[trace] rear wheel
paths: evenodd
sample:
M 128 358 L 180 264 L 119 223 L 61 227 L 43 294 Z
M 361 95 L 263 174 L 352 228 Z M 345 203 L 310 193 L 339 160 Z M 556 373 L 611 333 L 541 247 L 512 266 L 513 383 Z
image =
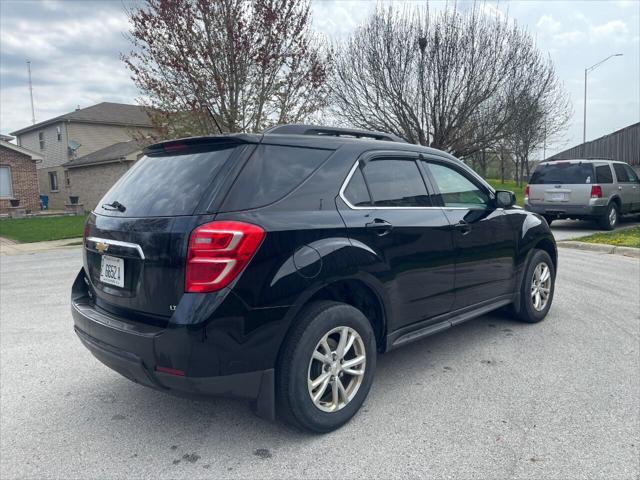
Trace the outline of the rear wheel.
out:
M 519 320 L 529 323 L 535 323 L 539 322 L 545 318 L 551 306 L 553 299 L 555 284 L 555 272 L 554 265 L 548 253 L 542 250 L 534 250 L 526 269 L 522 282 L 520 294 L 520 306 L 516 316 Z
M 599 222 L 601 227 L 606 230 L 613 230 L 617 226 L 619 219 L 619 213 L 617 205 L 615 202 L 611 202 L 608 206 L 605 214 L 601 217 Z
M 320 301 L 310 305 L 301 312 L 287 340 L 279 362 L 276 386 L 280 413 L 286 421 L 301 428 L 322 433 L 335 430 L 350 420 L 360 408 L 368 393 L 374 376 L 376 361 L 376 341 L 370 322 L 358 309 L 346 304 L 329 301 Z

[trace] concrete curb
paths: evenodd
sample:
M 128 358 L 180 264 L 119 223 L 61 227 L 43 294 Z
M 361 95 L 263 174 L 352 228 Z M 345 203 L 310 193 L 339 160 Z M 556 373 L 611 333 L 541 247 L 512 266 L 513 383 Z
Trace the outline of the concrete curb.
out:
M 0 237 L 0 255 L 13 255 L 28 254 L 65 248 L 81 247 L 77 243 L 83 241 L 83 237 L 60 240 L 26 243 L 18 243 L 8 239 Z
M 640 248 L 627 247 L 604 244 L 598 244 L 576 241 L 557 241 L 557 246 L 561 248 L 569 248 L 595 252 L 607 254 L 613 254 L 636 258 L 640 258 Z

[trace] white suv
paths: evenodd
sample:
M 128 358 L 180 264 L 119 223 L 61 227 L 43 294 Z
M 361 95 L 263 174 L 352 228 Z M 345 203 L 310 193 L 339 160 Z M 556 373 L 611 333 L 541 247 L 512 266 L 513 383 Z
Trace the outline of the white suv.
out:
M 543 215 L 549 224 L 556 218 L 593 219 L 598 221 L 603 229 L 610 230 L 616 227 L 620 215 L 640 212 L 640 181 L 637 173 L 626 163 L 608 160 L 590 159 L 575 159 L 543 162 L 537 166 L 525 190 L 525 209 Z

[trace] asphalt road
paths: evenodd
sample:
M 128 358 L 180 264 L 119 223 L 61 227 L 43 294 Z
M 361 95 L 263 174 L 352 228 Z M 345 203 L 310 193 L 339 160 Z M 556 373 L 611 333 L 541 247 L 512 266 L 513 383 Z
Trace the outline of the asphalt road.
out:
M 640 264 L 638 259 L 561 249 L 556 299 L 545 322 L 535 325 L 520 324 L 498 314 L 488 315 L 380 357 L 374 386 L 360 414 L 341 430 L 322 436 L 309 435 L 256 418 L 244 403 L 229 400 L 193 401 L 176 398 L 133 384 L 99 364 L 81 345 L 72 331 L 68 302 L 70 285 L 81 262 L 78 248 L 0 258 L 0 347 L 1 373 L 0 478 L 369 478 L 373 477 L 522 478 L 638 478 L 640 471 Z
M 594 233 L 601 233 L 604 231 L 593 221 L 571 220 L 557 220 L 552 222 L 551 229 L 557 241 L 575 239 L 593 234 Z M 619 228 L 623 228 L 640 225 L 640 215 L 622 217 L 620 221 Z

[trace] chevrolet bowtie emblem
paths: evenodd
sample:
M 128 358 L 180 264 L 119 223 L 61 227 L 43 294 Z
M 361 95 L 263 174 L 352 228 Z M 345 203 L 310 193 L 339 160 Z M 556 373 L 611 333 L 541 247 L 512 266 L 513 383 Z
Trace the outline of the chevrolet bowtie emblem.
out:
M 96 242 L 96 248 L 98 251 L 98 252 L 102 254 L 108 250 L 109 246 L 107 243 L 100 242 Z

